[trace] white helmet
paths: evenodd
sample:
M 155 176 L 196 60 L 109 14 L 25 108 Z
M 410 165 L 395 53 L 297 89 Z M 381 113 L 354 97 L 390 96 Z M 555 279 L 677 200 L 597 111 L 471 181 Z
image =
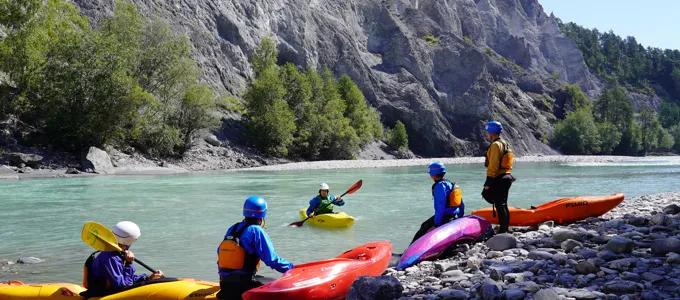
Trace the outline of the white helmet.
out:
M 325 183 L 321 183 L 319 187 L 320 190 L 329 190 L 329 186 Z
M 135 223 L 128 221 L 121 221 L 115 225 L 112 231 L 117 239 L 119 244 L 124 244 L 122 245 L 130 246 L 138 239 L 141 234 L 139 227 Z

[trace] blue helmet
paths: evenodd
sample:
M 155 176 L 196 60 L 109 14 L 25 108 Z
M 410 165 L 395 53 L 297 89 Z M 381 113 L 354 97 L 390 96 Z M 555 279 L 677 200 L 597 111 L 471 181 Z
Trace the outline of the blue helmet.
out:
M 243 213 L 243 217 L 258 218 L 265 218 L 267 210 L 267 203 L 262 197 L 258 196 L 252 196 L 247 198 L 244 204 Z
M 500 133 L 503 131 L 503 127 L 501 123 L 496 121 L 491 121 L 486 124 L 485 128 L 489 134 L 493 134 Z
M 435 162 L 429 165 L 429 173 L 431 176 L 435 176 L 446 172 L 446 168 L 443 163 L 437 162 Z

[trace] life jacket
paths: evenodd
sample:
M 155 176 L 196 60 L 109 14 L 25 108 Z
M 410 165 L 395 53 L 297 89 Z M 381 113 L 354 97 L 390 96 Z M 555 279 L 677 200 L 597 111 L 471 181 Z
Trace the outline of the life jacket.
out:
M 503 145 L 502 153 L 499 164 L 499 169 L 511 170 L 513 166 L 514 154 L 509 144 L 504 140 L 499 137 L 492 142 L 487 148 L 487 154 L 485 160 L 485 167 L 488 167 L 489 163 L 488 152 L 492 144 L 498 141 Z
M 89 256 L 84 265 L 83 270 L 83 287 L 87 289 L 87 290 L 80 293 L 80 296 L 87 297 L 102 296 L 110 285 L 108 281 L 105 277 L 99 277 L 95 276 L 92 270 L 93 263 L 97 255 L 101 251 L 95 251 Z M 95 291 L 101 294 L 94 294 L 93 291 Z
M 314 214 L 317 215 L 321 214 L 332 213 L 333 211 L 333 204 L 331 204 L 330 195 L 328 195 L 328 199 L 323 199 L 319 194 L 316 198 L 320 200 L 321 201 L 319 205 L 315 210 L 314 208 Z
M 218 260 L 219 272 L 224 273 L 238 271 L 242 271 L 248 274 L 255 275 L 261 262 L 256 253 L 251 254 L 247 254 L 241 243 L 240 238 L 243 232 L 249 227 L 255 224 L 246 224 L 239 230 L 237 230 L 239 223 L 236 223 L 233 227 L 232 233 L 225 238 L 220 245 L 220 251 L 218 255 Z
M 445 180 L 436 181 L 432 186 L 432 194 L 434 198 L 434 190 L 436 185 L 441 182 L 447 182 L 451 184 L 452 185 L 452 189 L 447 196 L 446 207 L 447 208 L 458 207 L 461 205 L 462 201 L 462 191 L 456 183 L 443 179 Z

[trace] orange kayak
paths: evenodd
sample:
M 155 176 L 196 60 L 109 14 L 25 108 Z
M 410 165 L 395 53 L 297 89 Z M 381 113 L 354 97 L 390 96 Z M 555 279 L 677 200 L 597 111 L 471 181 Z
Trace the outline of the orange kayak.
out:
M 551 220 L 558 224 L 569 223 L 576 222 L 591 217 L 597 217 L 606 213 L 620 204 L 624 199 L 624 194 L 618 193 L 606 196 L 582 196 L 571 198 L 562 198 L 528 209 L 509 207 L 510 217 L 509 226 L 531 226 Z M 498 224 L 497 212 L 494 218 L 492 214 L 492 208 L 488 207 L 473 211 L 471 214 L 482 217 L 494 224 Z
M 386 269 L 392 256 L 392 244 L 388 241 L 368 243 L 347 251 L 332 259 L 319 261 L 298 265 L 285 273 L 281 278 L 254 289 L 249 290 L 242 296 L 244 300 L 273 299 L 283 300 L 300 299 L 345 299 L 351 285 L 358 276 L 380 276 Z

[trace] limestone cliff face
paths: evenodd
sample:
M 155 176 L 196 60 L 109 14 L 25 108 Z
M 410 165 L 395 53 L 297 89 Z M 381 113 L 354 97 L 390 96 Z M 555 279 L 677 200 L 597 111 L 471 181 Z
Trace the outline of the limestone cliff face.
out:
M 279 62 L 291 62 L 304 66 L 328 66 L 337 74 L 348 74 L 360 87 L 370 103 L 381 111 L 383 122 L 390 127 L 399 119 L 406 124 L 410 139 L 410 147 L 415 153 L 426 156 L 478 155 L 487 143 L 482 126 L 490 119 L 499 120 L 508 128 L 507 135 L 518 154 L 555 152 L 542 142 L 552 129 L 548 121 L 553 117 L 554 103 L 548 94 L 564 82 L 579 83 L 588 94 L 594 95 L 601 89 L 588 70 L 576 45 L 560 32 L 554 17 L 546 15 L 537 0 L 199 0 L 133 0 L 146 16 L 164 18 L 178 31 L 189 35 L 193 48 L 193 55 L 204 70 L 206 80 L 235 95 L 240 95 L 251 72 L 249 60 L 262 37 L 274 37 L 278 42 Z M 85 13 L 96 18 L 112 12 L 113 0 L 73 0 Z

